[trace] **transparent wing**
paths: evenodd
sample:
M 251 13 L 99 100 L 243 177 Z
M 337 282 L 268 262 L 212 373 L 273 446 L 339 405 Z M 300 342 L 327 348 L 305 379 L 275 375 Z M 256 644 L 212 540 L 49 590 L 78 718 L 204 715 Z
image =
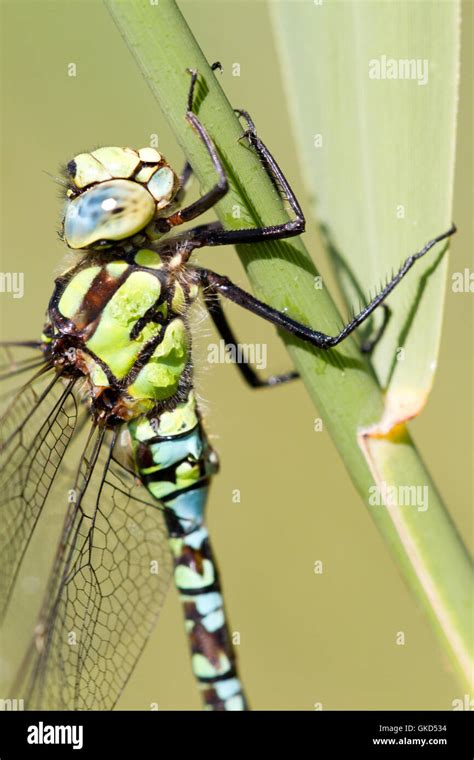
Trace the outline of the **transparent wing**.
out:
M 172 575 L 172 560 L 167 544 L 167 534 L 159 504 L 149 502 L 146 489 L 113 456 L 115 437 L 110 433 L 93 427 L 83 451 L 74 487 L 69 493 L 69 505 L 62 536 L 37 627 L 14 693 L 26 694 L 27 709 L 112 709 L 124 687 L 154 627 Z
M 38 344 L 30 343 L 10 343 L 0 342 L 0 418 L 4 417 L 12 400 L 25 383 L 33 376 L 34 372 L 40 373 L 48 364 Z
M 2 341 L 0 344 L 0 380 L 4 380 L 19 375 L 45 363 L 45 359 L 39 342 L 8 342 Z
M 74 393 L 74 381 L 64 382 L 47 363 L 42 352 L 32 344 L 0 345 L 0 373 L 3 409 L 0 419 L 0 522 L 2 527 L 0 537 L 0 618 L 4 615 L 26 550 L 76 425 L 78 408 L 78 402 Z M 25 377 L 33 371 L 37 373 L 25 383 Z

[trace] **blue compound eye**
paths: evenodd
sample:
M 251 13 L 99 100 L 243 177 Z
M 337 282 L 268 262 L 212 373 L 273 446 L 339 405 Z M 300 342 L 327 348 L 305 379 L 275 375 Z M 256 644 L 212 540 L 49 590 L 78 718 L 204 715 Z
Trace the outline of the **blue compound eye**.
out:
M 118 241 L 132 236 L 148 225 L 156 211 L 156 202 L 146 188 L 130 180 L 116 179 L 94 186 L 69 202 L 66 210 L 64 222 L 64 235 L 66 243 L 73 249 L 87 248 L 102 240 Z

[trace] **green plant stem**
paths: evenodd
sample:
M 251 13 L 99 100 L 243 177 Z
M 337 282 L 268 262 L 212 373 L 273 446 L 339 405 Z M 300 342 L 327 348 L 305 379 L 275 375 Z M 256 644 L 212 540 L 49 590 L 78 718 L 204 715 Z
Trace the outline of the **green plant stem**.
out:
M 383 398 L 370 365 L 363 359 L 351 338 L 329 354 L 300 343 L 287 334 L 280 334 L 364 502 L 368 507 L 382 535 L 389 545 L 406 582 L 422 603 L 457 671 L 465 681 L 469 678 L 467 660 L 471 629 L 469 598 L 472 577 L 468 557 L 435 487 L 405 429 L 394 440 L 370 443 L 374 462 L 370 469 L 361 447 L 359 431 L 381 418 L 383 411 Z M 196 109 L 217 147 L 229 175 L 230 191 L 216 207 L 217 216 L 229 228 L 279 223 L 288 217 L 283 205 L 257 158 L 239 139 L 243 131 L 219 84 L 219 73 L 212 72 L 175 2 L 166 0 L 151 6 L 149 0 L 104 0 L 203 187 L 208 190 L 215 180 L 211 165 L 199 139 L 185 119 L 185 106 L 189 83 L 187 68 L 198 68 L 201 85 L 197 93 Z M 333 335 L 342 321 L 326 289 L 315 288 L 316 270 L 300 238 L 287 242 L 239 246 L 238 251 L 257 296 L 297 319 Z M 429 510 L 421 514 L 414 510 L 401 518 L 382 506 L 372 506 L 368 501 L 375 478 L 392 483 L 426 484 L 429 494 Z

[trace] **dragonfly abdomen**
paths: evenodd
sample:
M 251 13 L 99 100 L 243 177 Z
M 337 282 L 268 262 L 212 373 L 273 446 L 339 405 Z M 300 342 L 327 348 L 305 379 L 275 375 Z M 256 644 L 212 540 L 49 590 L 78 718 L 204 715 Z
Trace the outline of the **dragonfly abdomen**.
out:
M 211 547 L 204 516 L 210 479 L 217 469 L 217 457 L 208 442 L 196 409 L 193 392 L 187 402 L 178 405 L 174 411 L 163 414 L 153 425 L 146 418 L 129 424 L 138 474 L 152 495 L 165 506 L 165 516 L 174 563 L 174 578 L 184 610 L 186 629 L 190 645 L 193 671 L 199 685 L 206 709 L 213 710 L 246 710 L 246 702 L 237 672 L 235 655 L 226 619 L 218 571 Z

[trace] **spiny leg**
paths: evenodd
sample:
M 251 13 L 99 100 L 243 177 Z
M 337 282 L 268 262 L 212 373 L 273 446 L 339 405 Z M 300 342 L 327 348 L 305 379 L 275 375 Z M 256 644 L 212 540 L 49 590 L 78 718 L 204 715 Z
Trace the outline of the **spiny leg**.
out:
M 236 113 L 246 119 L 248 127 L 244 134 L 258 154 L 273 184 L 280 190 L 296 215 L 296 219 L 283 224 L 251 229 L 225 230 L 220 223 L 201 225 L 183 234 L 167 241 L 168 245 L 176 240 L 186 246 L 187 258 L 197 247 L 260 242 L 300 235 L 305 229 L 305 216 L 289 184 L 271 153 L 257 135 L 254 123 L 246 111 L 236 108 Z M 334 337 L 312 329 L 265 304 L 231 283 L 228 279 L 208 270 L 195 269 L 199 274 L 203 287 L 214 286 L 221 294 L 276 325 L 294 334 L 301 339 L 325 350 L 337 345 L 362 324 L 383 301 L 403 278 L 418 258 L 424 256 L 435 244 L 452 235 L 456 230 L 454 223 L 450 229 L 430 241 L 418 252 L 407 258 L 399 271 L 370 303 L 363 309 Z M 209 135 L 199 120 L 192 112 L 193 95 L 197 77 L 197 71 L 191 71 L 192 80 L 188 98 L 188 110 L 186 117 L 197 130 L 203 140 L 216 168 L 221 182 L 223 176 L 227 187 L 224 169 Z M 214 204 L 222 196 L 209 200 L 219 183 L 214 189 L 186 209 L 173 216 L 180 218 L 174 224 L 194 218 Z M 386 328 L 390 312 L 386 312 L 382 325 L 374 338 L 363 345 L 361 350 L 370 351 L 378 341 Z M 200 212 L 194 213 L 203 201 L 206 205 Z M 184 219 L 184 214 L 189 212 L 193 208 L 193 215 Z M 221 66 L 214 64 L 213 69 Z
M 240 139 L 247 138 L 250 144 L 254 149 L 258 155 L 264 167 L 267 174 L 277 190 L 284 199 L 287 200 L 295 216 L 294 220 L 284 225 L 286 230 L 290 230 L 295 234 L 303 234 L 305 227 L 305 216 L 297 198 L 286 177 L 273 156 L 267 147 L 258 135 L 256 129 L 254 122 L 247 111 L 242 109 L 234 109 L 234 111 L 239 117 L 243 117 L 247 123 L 247 127 Z
M 246 111 L 238 110 L 235 112 L 245 118 L 248 126 L 242 137 L 246 137 L 257 152 L 268 175 L 275 186 L 291 206 L 296 218 L 285 223 L 256 228 L 235 230 L 225 230 L 221 227 L 209 229 L 206 238 L 193 238 L 193 230 L 189 232 L 187 239 L 196 241 L 192 248 L 207 245 L 221 245 L 258 242 L 286 238 L 301 234 L 305 228 L 305 218 L 300 205 L 289 183 L 271 153 L 257 135 L 253 122 Z M 191 74 L 191 83 L 188 97 L 186 119 L 196 131 L 204 144 L 216 171 L 218 179 L 214 187 L 198 200 L 167 218 L 160 221 L 160 228 L 163 233 L 171 228 L 200 216 L 219 201 L 228 190 L 228 183 L 224 168 L 214 144 L 207 131 L 192 109 L 195 89 L 198 74 L 197 70 L 189 70 Z M 214 64 L 212 68 L 220 68 L 220 64 Z
M 193 173 L 193 169 L 189 161 L 186 161 L 179 177 L 179 190 L 175 197 L 177 203 L 181 202 L 185 194 L 187 185 Z M 195 83 L 196 79 L 192 80 L 190 90 L 188 94 L 188 111 L 192 111 L 193 98 Z M 222 73 L 223 69 L 221 63 L 217 61 L 211 65 L 211 70 L 214 71 L 218 68 Z
M 306 326 L 283 313 L 264 303 L 234 284 L 226 277 L 209 270 L 197 267 L 193 267 L 199 278 L 200 283 L 203 288 L 212 288 L 217 291 L 223 296 L 301 339 L 321 349 L 329 349 L 339 344 L 364 322 L 392 291 L 408 272 L 417 260 L 426 254 L 437 243 L 453 235 L 456 229 L 453 224 L 450 229 L 430 241 L 418 252 L 408 257 L 398 272 L 371 302 L 363 309 L 335 336 L 330 336 Z
M 182 202 L 186 192 L 188 183 L 193 173 L 192 165 L 187 161 L 186 161 L 180 174 L 179 179 L 179 187 L 178 191 L 175 196 L 175 202 L 179 204 Z
M 368 305 L 361 310 L 343 329 L 336 337 L 332 339 L 332 345 L 336 345 L 342 341 L 366 320 L 373 312 L 387 297 L 401 281 L 415 263 L 427 253 L 438 243 L 452 236 L 456 231 L 456 227 L 453 223 L 450 228 L 426 243 L 421 250 L 413 254 L 407 258 L 399 270 L 378 294 L 370 301 Z
M 160 229 L 164 232 L 176 226 L 189 221 L 201 215 L 218 202 L 226 193 L 228 189 L 228 183 L 224 168 L 216 149 L 207 131 L 192 109 L 195 89 L 198 75 L 197 70 L 187 69 L 191 75 L 191 82 L 187 102 L 186 119 L 196 131 L 204 144 L 217 175 L 217 181 L 211 189 L 196 201 L 164 219 L 160 223 Z
M 367 354 L 371 353 L 382 337 L 385 332 L 387 326 L 391 316 L 391 311 L 386 303 L 382 303 L 381 308 L 383 311 L 383 319 L 381 324 L 374 334 L 360 344 L 360 351 Z
M 211 287 L 203 289 L 203 296 L 210 315 L 220 335 L 225 342 L 226 348 L 229 346 L 237 348 L 238 342 L 223 310 L 217 290 Z M 246 362 L 236 362 L 235 365 L 248 385 L 254 388 L 267 387 L 274 387 L 295 379 L 299 378 L 299 373 L 295 371 L 290 371 L 286 373 L 278 375 L 274 375 L 267 378 L 261 378 L 257 372 L 251 365 Z
M 197 234 L 193 235 L 194 230 L 190 230 L 190 237 L 193 241 L 193 247 L 263 242 L 271 240 L 282 239 L 300 235 L 304 232 L 306 221 L 303 211 L 288 181 L 270 151 L 257 135 L 255 126 L 248 113 L 243 110 L 235 109 L 236 113 L 246 119 L 248 127 L 241 137 L 246 137 L 259 156 L 267 174 L 278 191 L 289 204 L 295 215 L 293 220 L 281 224 L 247 229 L 227 230 L 221 227 L 203 225 L 195 229 Z

